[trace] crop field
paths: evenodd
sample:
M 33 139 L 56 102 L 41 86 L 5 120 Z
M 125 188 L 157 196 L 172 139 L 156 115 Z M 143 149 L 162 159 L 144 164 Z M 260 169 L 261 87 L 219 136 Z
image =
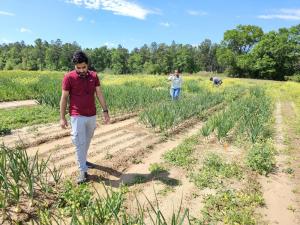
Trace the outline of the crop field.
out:
M 40 103 L 36 106 L 0 109 L 0 224 L 122 224 L 127 225 L 232 224 L 300 224 L 300 155 L 299 151 L 300 137 L 300 84 L 293 82 L 281 82 L 245 79 L 223 78 L 223 84 L 218 87 L 212 86 L 209 80 L 210 74 L 183 75 L 184 83 L 179 101 L 171 101 L 167 76 L 139 75 L 99 75 L 106 100 L 111 116 L 111 124 L 103 125 L 101 115 L 101 107 L 97 104 L 98 124 L 88 154 L 88 160 L 96 164 L 95 168 L 89 170 L 88 183 L 79 185 L 75 184 L 78 169 L 75 158 L 75 152 L 70 135 L 70 129 L 64 130 L 59 127 L 59 104 L 63 72 L 46 72 L 2 71 L 0 75 L 0 102 L 35 99 Z

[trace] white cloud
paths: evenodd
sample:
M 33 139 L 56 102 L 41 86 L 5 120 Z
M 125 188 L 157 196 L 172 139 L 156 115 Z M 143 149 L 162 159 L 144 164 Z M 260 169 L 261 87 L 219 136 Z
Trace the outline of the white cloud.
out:
M 170 24 L 167 22 L 161 22 L 160 25 L 166 27 L 170 27 Z
M 300 20 L 300 9 L 279 9 L 277 13 L 273 14 L 263 15 L 259 15 L 258 18 L 263 19 L 275 19 L 292 20 Z
M 187 13 L 192 16 L 203 16 L 208 15 L 208 13 L 203 11 L 188 10 L 187 9 Z
M 138 4 L 130 2 L 126 0 L 68 0 L 65 2 L 69 3 L 84 7 L 89 9 L 93 9 L 97 10 L 99 9 L 111 11 L 116 15 L 119 15 L 133 17 L 139 19 L 145 19 L 148 14 L 153 13 L 153 12 L 138 5 Z
M 30 33 L 31 33 L 31 30 L 27 28 L 22 27 L 22 29 L 21 27 L 19 31 L 22 33 L 27 33 L 25 32 Z
M 78 23 L 79 22 L 83 21 L 84 17 L 83 16 L 79 16 L 77 19 Z
M 2 11 L 0 11 L 0 15 L 7 16 L 15 16 L 15 14 L 13 13 Z

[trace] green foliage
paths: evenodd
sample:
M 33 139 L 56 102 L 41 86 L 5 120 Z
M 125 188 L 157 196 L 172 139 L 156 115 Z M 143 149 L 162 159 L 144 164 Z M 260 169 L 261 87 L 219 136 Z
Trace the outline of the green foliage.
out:
M 57 203 L 58 207 L 62 208 L 64 212 L 65 213 L 69 214 L 74 210 L 81 208 L 83 209 L 89 205 L 89 204 L 92 200 L 92 193 L 89 189 L 88 185 L 84 184 L 80 185 L 74 185 L 70 180 L 66 181 L 64 185 L 63 190 L 59 195 L 58 201 Z
M 122 47 L 120 44 L 117 49 L 112 49 L 111 53 L 112 69 L 115 74 L 124 74 L 129 73 L 128 65 L 127 62 L 129 57 L 129 53 L 127 49 Z
M 225 138 L 231 130 L 235 129 L 234 132 L 237 136 L 245 139 L 253 143 L 270 137 L 270 123 L 271 119 L 270 116 L 273 108 L 271 99 L 267 97 L 265 92 L 262 88 L 258 87 L 252 87 L 235 101 L 229 102 L 229 106 L 221 112 L 209 118 L 207 122 L 201 130 L 202 136 L 207 136 L 216 131 L 217 136 L 219 140 Z
M 167 172 L 167 170 L 164 166 L 157 163 L 152 163 L 154 164 L 150 164 L 149 169 L 149 170 L 151 174 L 152 175 L 156 176 L 162 173 Z
M 240 135 L 246 132 L 248 138 L 252 143 L 269 138 L 271 133 L 269 130 L 269 127 L 271 119 L 270 115 L 272 114 L 273 107 L 271 99 L 268 97 L 263 89 L 258 87 L 253 87 L 255 88 L 250 88 L 250 92 L 249 95 L 245 96 L 239 104 L 239 107 L 242 113 L 242 118 L 237 130 Z
M 247 156 L 246 162 L 249 167 L 254 170 L 260 173 L 261 174 L 266 175 L 270 173 L 274 170 L 275 164 L 275 150 L 273 144 L 269 141 L 265 141 L 267 142 L 259 142 L 254 144 L 248 153 Z
M 186 167 L 192 166 L 195 160 L 193 159 L 192 154 L 194 150 L 197 143 L 198 143 L 198 139 L 197 135 L 196 135 L 187 139 L 182 143 L 175 148 L 171 150 L 164 154 L 164 159 L 174 165 L 183 167 L 188 168 Z
M 6 135 L 11 134 L 11 129 L 9 128 L 4 127 L 0 127 L 0 136 L 2 136 Z
M 285 76 L 285 80 L 293 81 L 296 82 L 300 82 L 300 74 L 298 73 L 299 74 L 295 74 L 292 76 Z
M 241 179 L 242 175 L 242 171 L 239 165 L 235 163 L 227 163 L 222 160 L 221 157 L 215 154 L 210 154 L 203 160 L 203 165 L 199 172 L 197 173 L 192 174 L 191 178 L 198 187 L 202 189 L 205 188 L 218 188 L 222 187 L 224 183 L 224 179 L 228 178 L 232 178 L 234 177 L 240 179 Z
M 0 135 L 5 135 L 10 133 L 10 130 L 26 126 L 28 126 L 36 124 L 41 124 L 58 121 L 59 115 L 59 111 L 46 106 L 35 106 L 33 107 L 22 108 L 8 109 L 0 109 L 0 122 L 1 120 L 0 127 Z
M 256 190 L 244 190 L 240 191 L 226 190 L 218 191 L 216 195 L 209 195 L 204 198 L 204 208 L 202 209 L 203 219 L 200 224 L 217 224 L 221 222 L 225 224 L 257 224 L 257 218 L 255 218 L 255 210 L 257 206 L 262 206 L 264 203 L 262 194 Z
M 169 97 L 167 90 L 161 89 L 154 89 L 145 85 L 136 83 L 126 83 L 123 85 L 114 86 L 110 85 L 108 86 L 103 86 L 103 91 L 106 101 L 106 102 L 109 107 L 111 112 L 129 112 L 136 111 L 142 109 L 155 102 L 160 101 L 167 100 Z
M 11 222 L 15 221 L 16 217 L 14 213 L 18 213 L 26 209 L 23 207 L 28 207 L 28 203 L 36 206 L 33 210 L 29 211 L 29 215 L 34 215 L 41 206 L 42 208 L 44 203 L 54 198 L 53 189 L 58 188 L 58 184 L 61 176 L 55 168 L 52 170 L 47 167 L 48 160 L 40 159 L 36 153 L 32 158 L 28 156 L 25 150 L 19 147 L 14 149 L 5 147 L 1 144 L 0 149 L 0 205 L 3 212 L 9 211 L 14 212 L 2 218 L 1 217 L 0 221 L 7 220 Z M 49 180 L 55 180 L 55 183 L 54 183 Z M 51 176 L 55 174 L 55 178 Z
M 194 46 L 187 44 L 177 44 L 174 42 L 170 45 L 163 43 L 158 44 L 154 42 L 149 45 L 146 44 L 139 48 L 134 48 L 131 52 L 120 45 L 116 48 L 107 48 L 107 46 L 103 46 L 99 48 L 89 49 L 83 49 L 88 55 L 90 59 L 90 67 L 98 72 L 105 71 L 111 71 L 116 74 L 138 73 L 143 72 L 149 74 L 166 74 L 175 69 L 180 69 L 185 72 L 189 73 L 193 73 L 201 71 L 217 71 L 219 68 L 215 52 L 219 45 L 213 44 L 207 39 L 198 46 Z M 72 58 L 73 53 L 81 48 L 76 42 L 70 43 L 64 43 L 59 39 L 49 42 L 36 39 L 34 46 L 30 45 L 26 45 L 23 41 L 0 46 L 0 69 L 11 70 L 21 69 L 24 70 L 51 70 L 68 71 L 73 69 Z
M 193 96 L 183 96 L 179 101 L 171 102 L 162 102 L 147 108 L 139 115 L 141 121 L 146 124 L 153 128 L 163 132 L 173 128 L 185 120 L 195 116 L 199 115 L 211 107 L 223 101 L 223 96 L 219 93 L 211 93 L 207 91 L 202 89 L 202 91 Z
M 58 87 L 61 88 L 61 80 L 64 74 L 60 72 L 50 72 L 48 71 L 38 72 L 18 71 L 2 71 L 0 74 L 0 102 L 3 101 L 24 100 L 29 99 L 35 99 L 41 92 L 46 91 L 49 85 L 49 81 L 55 80 L 59 81 Z
M 189 80 L 185 82 L 184 81 L 183 89 L 189 92 L 194 93 L 201 92 L 201 88 L 198 82 L 195 82 L 195 80 Z
M 226 31 L 224 34 L 224 44 L 230 49 L 234 52 L 238 54 L 242 54 L 246 53 L 250 51 L 253 45 L 259 41 L 263 35 L 263 31 L 260 27 L 251 25 L 238 25 L 236 29 Z
M 35 86 L 35 90 L 37 94 L 36 99 L 39 103 L 40 104 L 49 106 L 55 109 L 59 110 L 59 104 L 61 96 L 61 80 L 54 79 L 47 77 L 43 77 L 45 78 L 40 79 L 36 85 Z
M 265 79 L 284 80 L 284 76 L 290 76 L 298 71 L 299 65 L 299 33 L 300 27 L 299 25 L 289 28 L 282 28 L 277 31 L 270 31 L 269 33 L 263 34 L 262 29 L 256 26 L 246 25 L 248 26 L 238 25 L 236 29 L 226 31 L 224 34 L 224 39 L 222 43 L 222 47 L 217 50 L 217 54 L 218 62 L 228 71 L 230 76 L 239 77 L 247 77 Z

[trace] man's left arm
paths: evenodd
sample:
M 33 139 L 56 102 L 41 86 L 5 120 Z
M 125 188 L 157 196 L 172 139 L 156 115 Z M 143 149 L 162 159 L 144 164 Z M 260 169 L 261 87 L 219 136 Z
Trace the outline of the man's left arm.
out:
M 96 86 L 96 95 L 99 102 L 103 110 L 104 122 L 105 124 L 109 123 L 110 119 L 107 106 L 105 101 L 104 96 L 101 89 L 101 88 L 100 84 L 99 86 Z

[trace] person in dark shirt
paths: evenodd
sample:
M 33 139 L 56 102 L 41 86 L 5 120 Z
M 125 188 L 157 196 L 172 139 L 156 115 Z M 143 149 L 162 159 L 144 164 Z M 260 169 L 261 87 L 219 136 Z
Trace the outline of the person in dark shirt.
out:
M 221 79 L 217 77 L 210 77 L 210 81 L 214 82 L 213 83 L 213 85 L 218 86 L 219 86 L 223 83 Z

